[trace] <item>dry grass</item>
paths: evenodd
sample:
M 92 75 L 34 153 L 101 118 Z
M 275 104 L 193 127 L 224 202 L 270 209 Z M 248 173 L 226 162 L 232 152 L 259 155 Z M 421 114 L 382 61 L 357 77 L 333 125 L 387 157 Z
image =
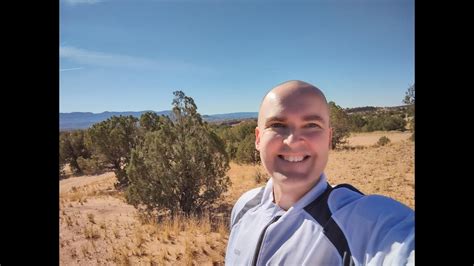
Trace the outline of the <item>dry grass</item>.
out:
M 96 226 L 90 225 L 86 225 L 86 227 L 84 227 L 84 235 L 86 239 L 96 239 L 100 238 L 101 235 L 98 228 Z
M 263 185 L 268 176 L 263 175 L 262 182 L 257 184 L 255 177 L 258 172 L 264 173 L 262 166 L 239 165 L 231 162 L 228 174 L 233 184 L 211 212 L 200 216 L 179 216 L 171 217 L 157 214 L 149 216 L 140 215 L 134 207 L 125 203 L 123 196 L 112 188 L 115 181 L 113 172 L 97 176 L 74 177 L 60 181 L 60 261 L 61 265 L 196 265 L 223 265 L 228 235 L 228 220 L 232 206 L 242 193 L 252 188 Z M 366 194 L 373 193 L 391 196 L 414 209 L 414 151 L 413 142 L 405 140 L 411 133 L 383 132 L 356 134 L 350 141 L 351 145 L 342 150 L 331 151 L 330 158 L 326 171 L 330 184 L 351 183 Z M 389 144 L 379 147 L 373 146 L 383 134 L 392 140 Z
M 364 133 L 351 133 L 351 134 L 348 140 L 348 146 L 370 146 L 376 144 L 380 137 L 385 136 L 389 138 L 393 142 L 398 142 L 403 140 L 407 140 L 411 136 L 411 132 L 389 131 L 374 131 L 376 132 Z
M 259 186 L 263 186 L 269 177 L 264 174 L 263 183 L 257 183 L 254 178 L 257 172 L 265 173 L 263 166 L 258 165 L 254 166 L 248 165 L 241 165 L 231 162 L 230 165 L 230 169 L 228 173 L 232 183 L 232 187 L 224 195 L 224 200 L 232 205 L 233 205 L 238 198 L 244 193 L 250 189 Z
M 333 184 L 350 183 L 366 194 L 379 194 L 388 196 L 396 199 L 408 206 L 414 209 L 414 145 L 412 141 L 401 139 L 379 147 L 374 146 L 363 149 L 334 151 L 331 152 L 329 161 L 325 172 L 328 176 L 329 182 Z M 377 141 L 379 137 L 378 133 L 371 136 Z

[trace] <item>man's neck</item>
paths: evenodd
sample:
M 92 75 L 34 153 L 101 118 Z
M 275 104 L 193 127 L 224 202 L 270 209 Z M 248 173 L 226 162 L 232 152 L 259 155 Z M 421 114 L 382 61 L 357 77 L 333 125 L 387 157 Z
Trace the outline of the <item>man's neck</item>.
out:
M 316 186 L 319 181 L 319 178 L 314 185 L 298 186 L 300 187 L 294 186 L 289 187 L 287 186 L 282 186 L 281 184 L 273 183 L 273 202 L 283 209 L 287 210 L 291 207 L 298 201 L 308 192 L 315 186 Z

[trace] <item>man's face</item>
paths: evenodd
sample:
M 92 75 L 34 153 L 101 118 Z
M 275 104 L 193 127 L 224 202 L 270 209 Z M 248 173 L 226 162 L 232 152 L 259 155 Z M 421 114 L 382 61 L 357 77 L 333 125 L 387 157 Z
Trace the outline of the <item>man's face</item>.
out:
M 316 184 L 327 163 L 332 134 L 332 130 L 329 126 L 329 116 L 326 103 L 320 96 L 312 91 L 305 90 L 293 92 L 276 90 L 267 96 L 262 105 L 259 116 L 259 123 L 256 129 L 256 147 L 260 152 L 261 160 L 264 166 L 275 182 L 288 188 L 305 187 L 311 187 Z

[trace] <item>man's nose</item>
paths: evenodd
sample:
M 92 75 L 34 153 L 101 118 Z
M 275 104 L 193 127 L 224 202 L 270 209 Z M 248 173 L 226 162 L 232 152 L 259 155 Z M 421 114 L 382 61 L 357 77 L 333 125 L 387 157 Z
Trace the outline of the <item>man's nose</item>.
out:
M 302 140 L 302 137 L 299 131 L 297 130 L 289 130 L 288 134 L 287 135 L 283 141 L 286 145 L 292 145 L 297 143 Z

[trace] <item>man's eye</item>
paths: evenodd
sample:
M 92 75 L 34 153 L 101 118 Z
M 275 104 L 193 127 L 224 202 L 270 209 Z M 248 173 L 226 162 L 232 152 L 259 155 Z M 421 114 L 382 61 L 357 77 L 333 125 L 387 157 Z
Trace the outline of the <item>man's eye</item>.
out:
M 307 128 L 322 128 L 321 126 L 316 123 L 309 123 L 304 126 Z
M 274 123 L 270 125 L 269 126 L 269 127 L 274 128 L 280 128 L 285 127 L 285 125 L 281 123 Z

